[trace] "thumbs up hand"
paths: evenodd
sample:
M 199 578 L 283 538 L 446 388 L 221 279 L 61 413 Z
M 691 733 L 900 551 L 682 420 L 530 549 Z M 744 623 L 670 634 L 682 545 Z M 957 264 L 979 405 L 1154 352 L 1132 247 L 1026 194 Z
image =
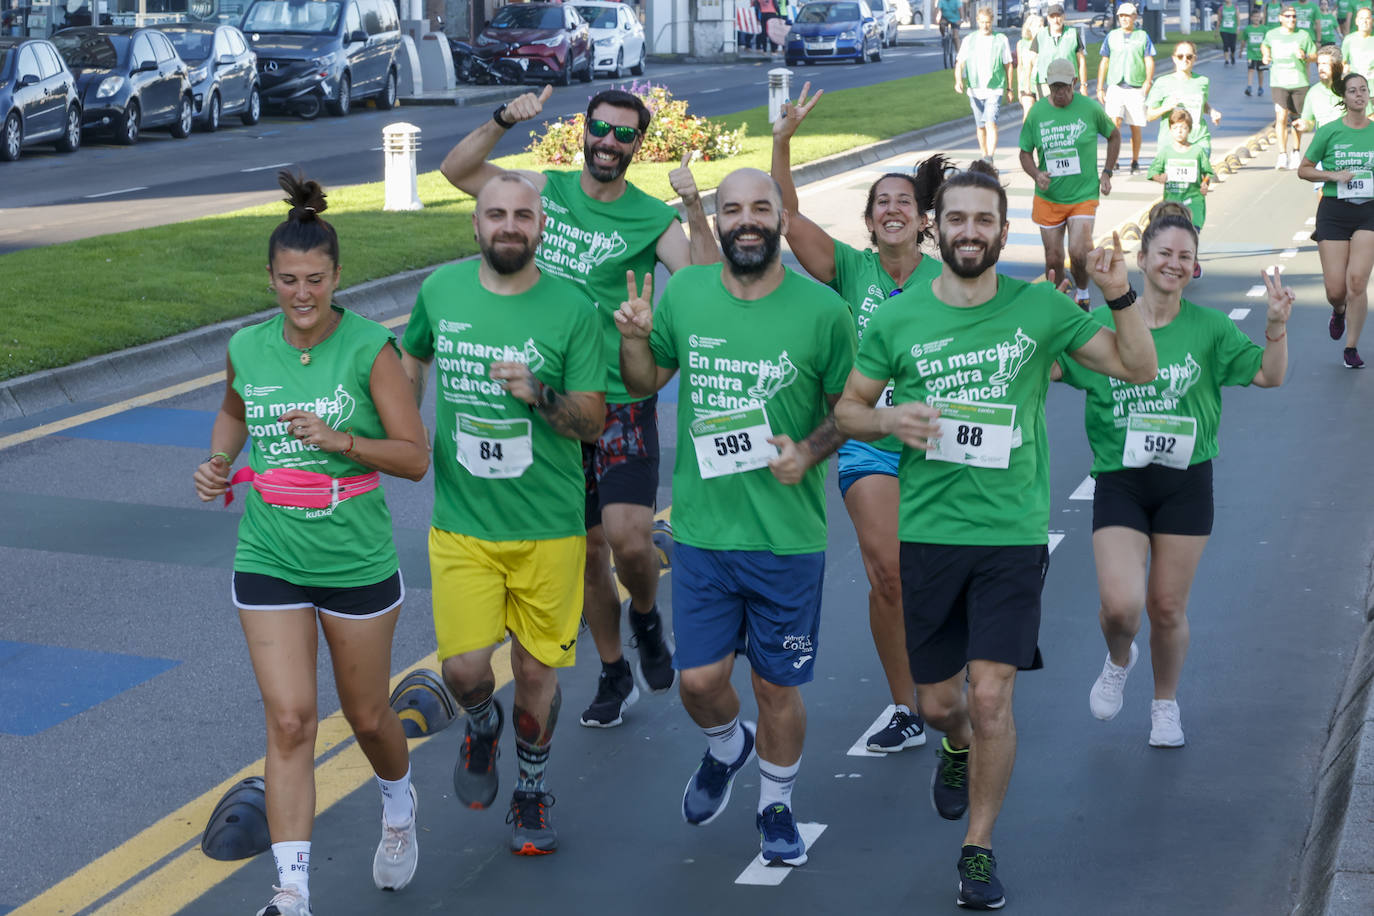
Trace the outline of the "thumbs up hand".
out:
M 689 149 L 684 152 L 680 166 L 669 173 L 668 177 L 671 187 L 679 196 L 685 205 L 693 205 L 699 201 L 699 192 L 690 167 L 695 151 Z

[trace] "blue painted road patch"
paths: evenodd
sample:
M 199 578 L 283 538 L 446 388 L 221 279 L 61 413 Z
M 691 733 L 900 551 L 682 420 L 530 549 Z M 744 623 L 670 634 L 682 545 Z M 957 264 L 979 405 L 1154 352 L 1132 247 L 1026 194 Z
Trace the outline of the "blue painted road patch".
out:
M 99 704 L 178 665 L 177 660 L 137 656 L 0 640 L 0 734 L 19 736 L 35 735 Z

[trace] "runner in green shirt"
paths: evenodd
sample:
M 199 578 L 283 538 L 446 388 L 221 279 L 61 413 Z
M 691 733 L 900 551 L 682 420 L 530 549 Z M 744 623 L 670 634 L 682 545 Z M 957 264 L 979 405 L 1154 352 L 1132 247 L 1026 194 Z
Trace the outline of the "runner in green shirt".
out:
M 579 720 L 589 727 L 612 727 L 621 724 L 623 712 L 639 698 L 634 675 L 622 652 L 621 607 L 616 576 L 630 597 L 628 617 L 638 650 L 640 675 L 654 693 L 668 691 L 675 675 L 656 603 L 660 566 L 653 536 L 659 457 L 655 399 L 632 399 L 619 379 L 618 335 L 611 317 L 623 294 L 625 271 L 648 272 L 661 263 L 671 272 L 693 263 L 713 263 L 720 258 L 686 159 L 669 177 L 688 214 L 691 242 L 681 228 L 674 210 L 626 181 L 626 172 L 642 144 L 652 116 L 639 96 L 612 88 L 591 97 L 583 121 L 584 164 L 580 171 L 524 172 L 541 192 L 548 226 L 536 260 L 542 270 L 580 284 L 596 304 L 607 376 L 607 411 L 602 435 L 582 448 L 586 481 L 587 577 L 586 619 L 603 664 L 596 694 Z M 553 89 L 546 85 L 540 94 L 524 93 L 503 106 L 448 153 L 440 170 L 456 186 L 474 196 L 501 168 L 487 161 L 497 143 L 513 125 L 539 118 Z
M 1360 9 L 1371 9 L 1374 5 L 1374 0 L 1350 0 L 1347 13 L 1343 20 L 1345 29 L 1347 34 L 1354 28 L 1354 19 Z
M 1332 87 L 1341 98 L 1345 115 L 1318 128 L 1297 173 L 1303 180 L 1324 182 L 1311 239 L 1318 242 L 1326 295 L 1333 310 L 1327 329 L 1333 341 L 1345 336 L 1343 363 L 1349 368 L 1362 368 L 1364 363 L 1356 350 L 1369 305 L 1366 283 L 1354 284 L 1346 280 L 1350 270 L 1368 275 L 1364 265 L 1374 264 L 1374 169 L 1374 126 L 1369 118 L 1370 97 L 1368 80 L 1362 74 L 1354 73 L 1333 79 Z
M 980 7 L 976 17 L 977 29 L 960 45 L 954 69 L 954 85 L 956 93 L 963 94 L 966 87 L 974 119 L 980 154 L 990 161 L 995 157 L 998 139 L 997 118 L 1004 93 L 1008 102 L 1012 100 L 1013 89 L 1009 71 L 1013 60 L 1007 36 L 992 31 L 993 17 L 990 7 Z
M 1235 65 L 1236 46 L 1238 23 L 1239 18 L 1235 0 L 1225 0 L 1220 9 L 1217 30 L 1221 40 L 1225 65 Z
M 1331 88 L 1333 80 L 1344 72 L 1336 47 L 1328 45 L 1319 50 L 1317 62 L 1318 81 L 1312 84 L 1305 99 L 1302 113 L 1297 125 L 1299 131 L 1310 134 L 1318 127 L 1340 118 L 1344 112 L 1343 103 Z
M 779 186 L 788 216 L 787 243 L 805 270 L 840 294 L 848 303 L 859 341 L 879 309 L 907 307 L 904 289 L 926 283 L 940 273 L 940 260 L 922 252 L 922 243 L 932 238 L 927 215 L 933 207 L 935 193 L 950 165 L 940 154 L 927 158 L 911 173 L 888 173 L 871 185 L 864 218 L 872 248 L 860 251 L 830 236 L 824 229 L 799 212 L 799 201 L 791 170 L 790 140 L 823 93 L 808 99 L 810 83 L 806 83 L 796 103 L 786 103 L 774 126 L 772 174 Z M 885 753 L 925 744 L 924 724 L 916 710 L 915 687 L 904 648 L 905 632 L 901 605 L 897 528 L 897 464 L 902 447 L 900 441 L 890 437 L 871 443 L 849 440 L 837 450 L 839 488 L 856 532 L 870 587 L 868 601 L 871 632 L 892 700 L 886 724 L 865 738 L 868 749 Z
M 1374 68 L 1374 16 L 1368 8 L 1357 11 L 1355 18 L 1355 31 L 1345 37 L 1341 45 L 1341 56 L 1346 72 L 1357 72 L 1369 77 Z
M 1118 28 L 1109 32 L 1102 42 L 1097 83 L 1097 98 L 1119 129 L 1124 122 L 1131 127 L 1131 175 L 1138 174 L 1142 132 L 1147 120 L 1145 101 L 1151 89 L 1155 71 L 1155 47 L 1147 31 L 1135 29 L 1136 7 L 1127 1 L 1117 8 Z
M 1206 122 L 1209 117 L 1213 124 L 1220 124 L 1221 112 L 1209 105 L 1210 83 L 1209 77 L 1193 74 L 1197 51 L 1193 42 L 1184 40 L 1176 44 L 1173 54 L 1176 71 L 1158 79 L 1152 87 L 1147 102 L 1147 117 L 1151 120 L 1159 119 L 1181 106 L 1192 115 L 1193 132 L 1188 142 L 1198 146 L 1209 156 L 1211 151 L 1211 134 Z M 1168 144 L 1166 122 L 1161 120 L 1157 145 L 1162 147 Z
M 340 277 L 338 237 L 322 216 L 328 206 L 319 184 L 282 171 L 277 177 L 291 205 L 289 216 L 270 235 L 267 271 L 281 314 L 235 333 L 230 339 L 224 396 L 210 435 L 210 455 L 193 473 L 200 500 L 232 499 L 232 484 L 251 480 L 239 529 L 231 590 L 267 715 L 267 777 L 272 809 L 268 827 L 276 870 L 275 894 L 262 912 L 309 916 L 309 865 L 315 806 L 313 729 L 317 718 L 317 633 L 322 630 L 332 658 L 341 706 L 348 721 L 376 724 L 359 738 L 383 795 L 382 838 L 373 860 L 373 880 L 379 890 L 399 890 L 409 884 L 418 863 L 415 801 L 405 731 L 387 699 L 392 639 L 404 594 L 380 472 L 419 481 L 430 465 L 425 431 L 388 329 L 331 304 Z M 251 436 L 249 465 L 230 477 L 231 464 Z
M 627 386 L 638 394 L 660 389 L 680 371 L 677 456 L 673 477 L 676 548 L 672 580 L 674 631 L 683 705 L 707 738 L 707 750 L 683 793 L 682 814 L 690 824 L 706 824 L 724 809 L 733 779 L 754 753 L 753 725 L 739 721 L 740 700 L 729 680 L 743 633 L 759 711 L 760 794 L 756 820 L 764 863 L 798 866 L 808 859 L 790 804 L 806 733 L 800 686 L 814 678 L 827 533 L 824 486 L 827 456 L 842 443 L 831 411 L 852 365 L 855 335 L 850 312 L 839 295 L 782 267 L 778 251 L 789 220 L 775 182 L 765 172 L 742 168 L 723 179 L 717 193 L 717 226 L 726 264 L 688 268 L 670 279 L 656 315 L 651 308 L 652 275 L 644 275 L 642 292 L 634 276 L 616 318 L 622 334 L 621 362 Z
M 1090 711 L 1097 719 L 1113 719 L 1122 707 L 1125 681 L 1139 654 L 1134 639 L 1140 628 L 1142 605 L 1148 611 L 1154 683 L 1149 746 L 1182 747 L 1185 742 L 1176 694 L 1190 638 L 1186 613 L 1191 584 L 1213 525 L 1212 459 L 1217 455 L 1222 386 L 1276 387 L 1283 382 L 1287 365 L 1286 325 L 1294 303 L 1294 291 L 1283 286 L 1279 273 L 1261 272 L 1268 297 L 1264 347 L 1254 344 L 1223 311 L 1198 306 L 1182 297 L 1198 241 L 1188 214 L 1176 203 L 1164 202 L 1153 208 L 1137 259 L 1145 284 L 1137 305 L 1154 340 L 1160 372 L 1153 382 L 1123 385 L 1062 359 L 1057 367 L 1066 383 L 1086 391 L 1085 428 L 1094 456 L 1093 548 L 1100 591 L 1100 625 L 1109 650 L 1102 671 L 1089 692 Z M 1092 315 L 1108 328 L 1116 325 L 1116 317 L 1102 308 Z M 1124 262 L 1117 271 L 1121 282 L 1127 279 Z
M 1245 48 L 1247 63 L 1247 75 L 1246 96 L 1252 95 L 1251 78 L 1253 74 L 1257 83 L 1257 92 L 1262 98 L 1264 86 L 1264 75 L 1268 68 L 1263 59 L 1262 44 L 1268 29 L 1262 23 L 1262 14 L 1258 9 L 1251 13 L 1250 23 L 1241 31 L 1241 42 Z
M 1205 223 L 1206 210 L 1205 197 L 1215 173 L 1211 165 L 1209 155 L 1198 145 L 1192 144 L 1189 138 L 1192 127 L 1191 115 L 1185 107 L 1173 110 L 1168 120 L 1168 126 L 1172 135 L 1169 142 L 1161 145 L 1146 176 L 1165 185 L 1163 200 L 1180 202 L 1190 210 L 1194 227 L 1199 233 Z M 1194 259 L 1193 278 L 1202 276 L 1200 260 Z
M 573 665 L 582 609 L 585 538 L 580 512 L 584 499 L 579 442 L 596 438 L 604 418 L 605 365 L 595 344 L 599 336 L 590 300 L 572 284 L 539 270 L 534 258 L 546 221 L 538 190 L 524 174 L 502 171 L 478 192 L 472 221 L 482 258 L 440 268 L 423 283 L 403 339 L 406 369 L 419 402 L 431 362 L 436 363 L 435 502 L 429 539 L 434 625 L 444 680 L 466 712 L 466 735 L 454 772 L 455 794 L 466 808 L 483 809 L 494 803 L 500 782 L 495 760 L 505 715 L 494 697 L 493 652 L 510 634 L 516 692 L 512 714 L 519 774 L 510 801 L 511 851 L 519 856 L 554 853 L 558 839 L 549 819 L 545 773 L 561 701 L 556 669 Z
M 1316 17 L 1317 25 L 1317 41 L 1319 45 L 1328 43 L 1336 44 L 1340 42 L 1342 35 L 1337 17 L 1330 7 L 1330 0 L 1321 0 L 1320 9 Z
M 1296 0 L 1292 4 L 1296 12 L 1297 29 L 1306 32 L 1315 43 L 1318 39 L 1317 28 L 1317 16 L 1319 8 L 1315 0 Z
M 938 750 L 931 797 L 938 814 L 951 821 L 970 816 L 959 860 L 959 905 L 994 910 L 1006 901 L 992 849 L 992 830 L 1010 777 L 1017 744 L 1011 702 L 1017 670 L 1039 667 L 1040 594 L 1048 561 L 1049 479 L 1044 400 L 1052 364 L 1067 353 L 1091 368 L 1140 384 L 1156 377 L 1154 346 L 1124 284 L 1103 289 L 1111 303 L 1121 308 L 1117 335 L 1099 327 L 1048 284 L 1032 285 L 997 274 L 996 266 L 1009 230 L 1006 193 L 991 166 L 976 161 L 972 169 L 950 176 L 937 195 L 935 213 L 943 266 L 940 276 L 917 291 L 914 307 L 882 310 L 870 325 L 836 413 L 842 432 L 869 441 L 894 434 L 905 443 L 900 468 L 900 523 L 902 585 L 909 659 L 926 721 L 945 733 Z M 895 408 L 876 409 L 889 378 L 896 384 Z M 977 741 L 977 770 L 968 771 L 968 747 Z M 1089 255 L 1091 264 L 1113 257 L 1100 248 Z M 967 688 L 983 700 L 971 706 L 964 695 Z
M 1073 67 L 1077 75 L 1078 85 L 1081 91 L 1087 92 L 1086 52 L 1081 42 L 1078 29 L 1066 29 L 1064 7 L 1058 3 L 1053 3 L 1047 8 L 1045 28 L 1037 35 L 1032 48 L 1035 55 L 1035 72 L 1041 98 L 1049 96 L 1049 85 L 1047 79 L 1047 70 L 1052 60 L 1061 59 L 1068 61 Z
M 1267 33 L 1262 44 L 1263 61 L 1272 68 L 1271 81 L 1271 93 L 1274 104 L 1276 133 L 1280 148 L 1275 168 L 1296 168 L 1300 152 L 1300 137 L 1291 127 L 1290 121 L 1300 116 L 1309 84 L 1307 63 L 1316 59 L 1316 46 L 1309 34 L 1296 28 L 1297 13 L 1291 5 L 1285 5 L 1281 13 L 1281 26 Z M 1293 141 L 1292 158 L 1288 154 L 1290 136 Z
M 1044 28 L 1042 19 L 1034 12 L 1024 17 L 1021 37 L 1018 41 L 1016 55 L 1016 77 L 1018 98 L 1023 111 L 1023 118 L 1028 113 L 1031 106 L 1038 97 L 1036 86 L 1036 57 L 1034 46 L 1039 34 Z

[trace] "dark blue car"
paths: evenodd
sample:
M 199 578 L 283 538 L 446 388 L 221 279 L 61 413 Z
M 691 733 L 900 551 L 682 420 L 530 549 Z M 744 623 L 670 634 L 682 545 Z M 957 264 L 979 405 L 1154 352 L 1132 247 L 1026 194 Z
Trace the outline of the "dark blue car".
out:
M 80 146 L 82 113 L 75 79 L 52 44 L 45 40 L 0 36 L 0 160 L 11 161 L 18 159 L 24 146 L 48 142 L 55 143 L 59 151 L 73 152 Z
M 819 0 L 802 6 L 786 38 L 785 57 L 788 66 L 819 61 L 846 60 L 861 64 L 869 60 L 881 61 L 882 37 L 879 26 L 866 0 Z

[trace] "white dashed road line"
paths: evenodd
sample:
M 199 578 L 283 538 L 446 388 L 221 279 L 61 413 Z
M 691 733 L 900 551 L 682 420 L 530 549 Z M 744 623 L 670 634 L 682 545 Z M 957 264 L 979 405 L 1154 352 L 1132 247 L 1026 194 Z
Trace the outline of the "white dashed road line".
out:
M 1229 317 L 1234 321 L 1240 321 L 1247 317 L 1251 310 L 1247 308 L 1235 308 L 1229 313 Z
M 84 199 L 94 199 L 135 192 L 148 189 L 146 185 L 128 188 L 86 195 L 85 194 Z
M 1094 478 L 1087 476 L 1069 496 L 1069 500 L 1091 500 L 1094 498 L 1095 486 Z
M 1246 293 L 1246 298 L 1259 298 L 1265 295 L 1265 287 L 1262 285 L 1254 285 Z
M 749 866 L 745 868 L 735 880 L 735 884 L 763 886 L 779 886 L 794 869 L 787 866 L 771 866 L 763 864 L 756 855 Z M 825 830 L 828 825 L 811 822 L 797 823 L 798 831 L 809 852 L 818 838 Z
M 1298 251 L 1295 247 L 1283 250 L 1278 257 L 1285 259 L 1289 259 L 1297 257 Z
M 273 169 L 286 168 L 294 163 L 289 162 L 284 162 L 257 167 L 241 169 L 241 173 L 250 173 Z

